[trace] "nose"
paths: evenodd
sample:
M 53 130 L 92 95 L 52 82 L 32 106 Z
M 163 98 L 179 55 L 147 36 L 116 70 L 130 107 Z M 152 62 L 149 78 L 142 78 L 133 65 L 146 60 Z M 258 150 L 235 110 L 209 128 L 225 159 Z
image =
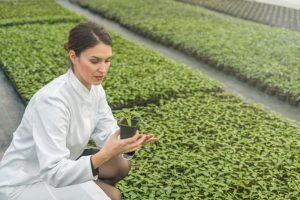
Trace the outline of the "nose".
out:
M 102 62 L 99 64 L 98 71 L 101 73 L 105 73 L 107 70 L 108 66 L 109 65 L 104 62 Z

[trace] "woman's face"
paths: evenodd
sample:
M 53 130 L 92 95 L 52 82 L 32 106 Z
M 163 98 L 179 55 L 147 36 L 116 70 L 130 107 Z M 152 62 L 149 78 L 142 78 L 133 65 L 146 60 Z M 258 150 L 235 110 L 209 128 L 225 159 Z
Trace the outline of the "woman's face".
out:
M 101 43 L 100 43 L 95 46 L 87 49 L 82 52 L 81 53 L 79 57 L 78 58 L 73 50 L 69 51 L 69 56 L 71 61 L 73 64 L 74 73 L 77 77 L 89 90 L 91 89 L 91 85 L 97 85 L 101 84 L 109 69 L 112 55 L 112 47 L 108 45 Z

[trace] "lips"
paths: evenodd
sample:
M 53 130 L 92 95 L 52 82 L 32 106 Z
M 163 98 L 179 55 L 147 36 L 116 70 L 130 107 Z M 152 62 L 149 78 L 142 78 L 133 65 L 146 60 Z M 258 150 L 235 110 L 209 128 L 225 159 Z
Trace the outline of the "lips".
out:
M 94 77 L 98 80 L 101 80 L 105 77 L 103 76 L 96 76 Z

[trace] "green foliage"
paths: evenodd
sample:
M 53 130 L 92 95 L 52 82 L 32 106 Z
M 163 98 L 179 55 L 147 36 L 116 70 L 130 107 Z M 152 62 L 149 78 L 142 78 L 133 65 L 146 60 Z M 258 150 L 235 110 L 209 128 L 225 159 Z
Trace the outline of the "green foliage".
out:
M 288 99 L 293 102 L 300 102 L 300 66 L 299 68 L 300 59 L 299 55 L 300 49 L 300 36 L 298 33 L 282 29 L 260 25 L 212 12 L 200 7 L 188 5 L 170 0 L 159 0 L 155 1 L 147 0 L 125 0 L 121 1 L 115 0 L 72 0 L 101 13 L 105 16 L 116 20 L 122 24 L 148 36 L 165 44 L 170 45 L 194 55 L 218 68 L 228 71 L 234 74 L 238 77 L 246 80 L 271 93 L 275 93 Z
M 6 50 L 0 52 L 0 64 L 2 64 L 9 75 L 26 101 L 29 101 L 33 94 L 44 85 L 66 71 L 65 63 L 67 60 L 67 56 L 62 47 L 64 42 L 67 40 L 68 32 L 77 23 L 62 23 L 50 24 L 49 20 L 46 24 L 32 24 L 26 19 L 34 15 L 33 19 L 49 17 L 50 21 L 59 18 L 65 19 L 69 16 L 75 19 L 82 19 L 73 13 L 67 12 L 52 0 L 48 0 L 40 2 L 27 0 L 25 1 L 13 1 L 0 4 L 0 7 L 6 7 L 6 10 L 20 10 L 20 16 L 13 12 L 4 12 L 2 18 L 8 20 L 11 24 L 15 19 L 24 21 L 25 25 L 18 25 L 6 27 L 0 27 L 0 37 L 5 39 L 0 42 L 0 48 Z M 161 99 L 170 99 L 182 96 L 192 95 L 193 93 L 198 91 L 217 92 L 222 91 L 221 86 L 207 77 L 182 65 L 177 64 L 169 60 L 152 50 L 147 49 L 142 46 L 127 41 L 116 34 L 111 33 L 114 43 L 114 57 L 111 68 L 106 81 L 103 84 L 106 90 L 109 102 L 113 109 L 126 107 L 130 107 L 134 105 L 146 105 L 149 103 L 157 103 Z M 48 7 L 41 6 L 45 4 Z
M 77 15 L 67 10 L 60 6 L 53 0 L 42 0 L 40 1 L 8 1 L 0 2 L 0 8 L 1 12 L 0 19 L 0 26 L 9 26 L 18 24 L 41 23 L 50 23 L 73 22 L 78 22 L 84 19 L 84 18 Z
M 218 92 L 222 91 L 221 86 L 216 82 L 204 75 L 183 65 L 177 64 L 167 59 L 156 52 L 139 45 L 127 41 L 115 34 L 111 33 L 114 43 L 112 65 L 109 74 L 103 84 L 107 92 L 108 100 L 110 104 L 113 108 L 128 107 L 135 105 L 145 105 L 149 103 L 157 103 L 161 99 L 169 99 L 181 96 L 186 96 L 193 95 L 193 93 L 199 91 L 214 92 Z
M 122 108 L 122 113 L 124 113 L 124 116 L 120 119 L 126 119 L 123 121 L 125 122 L 121 124 L 131 126 L 133 121 L 132 120 L 138 121 L 139 122 L 141 118 L 140 114 L 138 112 L 132 111 L 132 110 L 128 108 L 124 108 L 123 110 Z
M 259 107 L 246 104 L 236 97 L 227 93 L 211 94 L 198 92 L 193 97 L 176 99 L 172 101 L 162 102 L 160 106 L 152 105 L 145 107 L 136 107 L 131 110 L 140 114 L 144 122 L 141 126 L 141 131 L 147 133 L 153 133 L 160 138 L 160 141 L 147 146 L 137 152 L 135 157 L 130 175 L 117 185 L 123 192 L 125 199 L 298 199 L 300 183 L 299 165 L 300 129 L 287 120 L 270 113 L 267 113 Z M 123 117 L 125 113 L 121 110 L 113 112 L 117 118 Z
M 199 73 L 184 66 L 168 60 L 152 50 L 147 49 L 139 45 L 126 41 L 119 36 L 112 33 L 114 44 L 114 56 L 109 74 L 103 84 L 106 90 L 110 105 L 114 108 L 129 107 L 135 105 L 145 105 L 148 103 L 156 103 L 161 99 L 169 99 L 181 96 L 193 95 L 194 92 L 198 91 L 217 92 L 222 91 L 221 87 L 218 83 Z M 77 24 L 71 23 L 62 23 L 64 24 L 45 25 L 35 24 L 0 28 L 0 37 L 7 40 L 0 40 L 0 48 L 7 50 L 0 52 L 0 63 L 2 63 L 9 75 L 16 84 L 19 90 L 26 100 L 29 101 L 32 95 L 41 87 L 58 76 L 66 72 L 65 61 L 67 61 L 67 54 L 63 49 L 63 44 L 67 39 L 68 31 Z
M 4 67 L 11 79 L 16 85 L 23 97 L 28 101 L 37 90 L 58 76 L 66 72 L 67 68 L 65 66 L 64 62 L 66 59 L 67 54 L 63 48 L 63 43 L 65 42 L 68 35 L 68 31 L 76 24 L 73 23 L 62 23 L 64 24 L 46 25 L 35 24 L 9 27 L 0 27 L 0 38 L 7 38 L 4 40 L 0 40 L 0 48 L 3 49 L 0 53 L 0 62 Z
M 300 129 L 287 120 L 270 113 L 264 111 L 259 107 L 246 104 L 236 97 L 224 92 L 219 84 L 205 76 L 182 65 L 177 64 L 146 48 L 127 41 L 115 34 L 111 33 L 114 43 L 114 52 L 111 69 L 104 83 L 109 102 L 114 108 L 124 108 L 113 112 L 117 119 L 134 114 L 144 121 L 139 124 L 141 133 L 154 133 L 160 138 L 159 142 L 149 145 L 138 151 L 134 160 L 130 176 L 118 184 L 126 199 L 298 199 L 300 189 L 299 163 Z M 31 97 L 37 90 L 56 77 L 66 72 L 65 62 L 67 55 L 63 48 L 63 44 L 66 40 L 68 32 L 76 23 L 58 23 L 54 24 L 31 24 L 0 27 L 0 37 L 6 40 L 0 40 L 0 61 L 22 95 L 29 101 Z M 211 49 L 206 49 L 208 52 L 224 48 L 213 37 L 206 42 L 211 45 L 214 41 L 216 46 Z M 156 10 L 149 9 L 144 14 L 150 16 L 155 14 Z M 191 11 L 185 11 L 186 17 L 197 16 Z M 167 11 L 175 5 L 169 5 L 159 9 Z M 95 147 L 94 143 L 90 141 L 88 148 Z M 173 35 L 171 31 L 174 27 L 170 26 L 168 34 Z M 198 16 L 208 15 L 204 10 Z M 166 5 L 160 1 L 156 1 L 157 5 Z M 176 20 L 177 14 L 170 12 Z M 130 18 L 129 11 L 124 19 Z M 165 28 L 157 26 L 156 31 Z M 179 39 L 188 39 L 182 35 Z M 131 13 L 138 12 L 134 8 Z M 135 5 L 140 9 L 144 6 Z M 120 6 L 124 2 L 119 0 Z M 287 38 L 294 39 L 287 34 Z M 187 23 L 182 19 L 181 23 Z M 129 5 L 133 5 L 124 0 Z

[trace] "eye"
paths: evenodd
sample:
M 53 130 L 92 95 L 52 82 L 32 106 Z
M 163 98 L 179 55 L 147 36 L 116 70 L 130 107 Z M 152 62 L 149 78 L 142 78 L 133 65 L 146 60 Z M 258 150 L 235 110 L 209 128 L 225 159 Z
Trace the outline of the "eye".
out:
M 96 64 L 100 62 L 97 60 L 93 60 L 95 59 L 89 61 L 93 64 Z
M 106 62 L 104 63 L 110 63 L 112 61 L 109 59 L 104 61 Z

